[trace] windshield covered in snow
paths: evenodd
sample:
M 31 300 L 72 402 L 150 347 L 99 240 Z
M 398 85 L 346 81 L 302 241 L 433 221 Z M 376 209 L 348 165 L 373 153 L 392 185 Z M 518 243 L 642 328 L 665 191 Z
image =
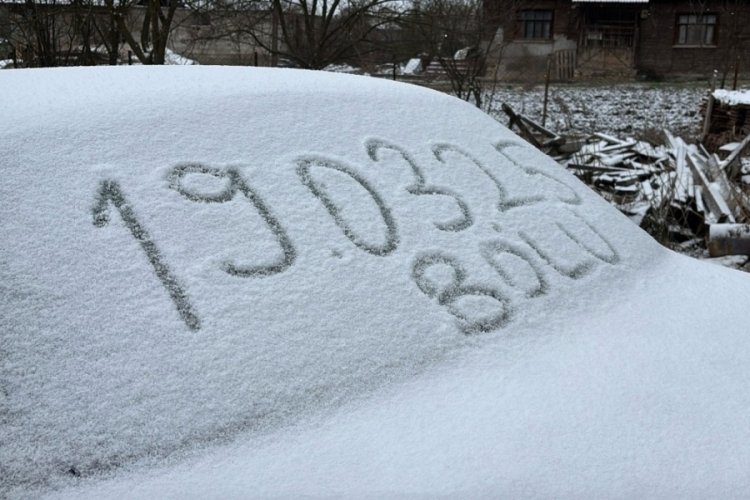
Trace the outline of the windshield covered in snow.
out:
M 647 236 L 550 159 L 471 106 L 436 92 L 369 78 L 304 72 L 215 68 L 95 68 L 53 71 L 15 71 L 0 75 L 5 93 L 14 96 L 3 111 L 0 197 L 2 357 L 2 402 L 3 486 L 10 491 L 109 470 L 145 457 L 162 457 L 244 432 L 263 433 L 419 372 L 463 350 L 511 337 L 532 327 L 543 332 L 554 318 L 579 314 L 587 307 L 577 296 L 605 309 L 630 282 L 630 272 L 657 260 L 663 253 Z

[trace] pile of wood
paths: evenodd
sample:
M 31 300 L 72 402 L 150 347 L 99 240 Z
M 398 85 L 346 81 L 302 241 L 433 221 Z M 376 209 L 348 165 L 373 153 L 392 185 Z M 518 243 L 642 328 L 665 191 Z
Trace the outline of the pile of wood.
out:
M 710 151 L 715 151 L 724 144 L 737 140 L 750 134 L 750 103 L 746 97 L 747 92 L 717 90 L 710 94 L 701 104 L 701 112 L 704 118 L 703 142 Z
M 511 130 L 517 130 L 520 136 L 537 148 L 548 154 L 560 153 L 560 147 L 567 142 L 565 138 L 548 129 L 523 115 L 517 113 L 508 105 L 503 102 L 502 109 L 510 119 L 508 126 Z
M 508 108 L 506 112 L 511 119 L 511 126 L 523 137 L 546 152 L 663 243 L 671 247 L 692 248 L 707 248 L 712 256 L 735 254 L 750 255 L 750 195 L 750 186 L 742 181 L 743 173 L 741 161 L 743 152 L 750 149 L 750 134 L 733 147 L 725 159 L 708 152 L 702 145 L 688 144 L 682 139 L 664 130 L 664 142 L 657 145 L 633 139 L 621 139 L 598 133 L 583 140 L 571 141 L 556 135 Z M 577 149 L 569 154 L 568 149 Z

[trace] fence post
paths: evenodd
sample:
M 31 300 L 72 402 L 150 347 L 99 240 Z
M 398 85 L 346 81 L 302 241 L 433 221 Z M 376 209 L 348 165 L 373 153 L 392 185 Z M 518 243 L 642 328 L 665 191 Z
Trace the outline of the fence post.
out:
M 546 126 L 546 121 L 548 101 L 548 94 L 550 78 L 551 68 L 552 54 L 549 54 L 547 58 L 546 70 L 545 81 L 544 98 L 543 105 L 542 122 L 542 126 Z
M 701 137 L 701 142 L 705 141 L 710 129 L 711 117 L 713 110 L 715 98 L 714 97 L 714 93 L 716 85 L 716 81 L 718 74 L 718 70 L 714 70 L 713 73 L 710 86 L 710 92 L 708 98 Z

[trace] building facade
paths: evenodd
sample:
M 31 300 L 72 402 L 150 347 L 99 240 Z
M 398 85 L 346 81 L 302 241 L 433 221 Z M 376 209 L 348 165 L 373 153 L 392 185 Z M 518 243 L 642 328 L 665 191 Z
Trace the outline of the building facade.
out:
M 560 80 L 606 77 L 632 77 L 639 75 L 652 78 L 695 77 L 710 76 L 715 69 L 722 75 L 750 74 L 750 0 L 485 0 L 484 11 L 488 31 L 493 37 L 488 43 L 488 64 L 498 76 L 514 79 L 538 79 L 549 68 L 553 78 Z

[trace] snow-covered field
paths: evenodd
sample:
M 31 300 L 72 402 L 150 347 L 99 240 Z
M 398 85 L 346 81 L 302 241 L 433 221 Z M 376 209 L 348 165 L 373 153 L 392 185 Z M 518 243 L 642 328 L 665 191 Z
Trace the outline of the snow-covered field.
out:
M 709 82 L 624 82 L 588 83 L 583 82 L 572 84 L 552 82 L 549 88 L 546 127 L 564 135 L 587 135 L 598 132 L 619 137 L 633 136 L 653 140 L 659 140 L 662 129 L 668 129 L 674 134 L 689 140 L 699 134 L 702 121 L 699 111 L 700 102 L 709 94 Z M 543 115 L 544 89 L 542 85 L 524 85 L 511 83 L 484 81 L 483 109 L 502 122 L 507 122 L 507 117 L 501 108 L 502 102 L 510 105 L 515 111 L 541 123 Z M 361 69 L 344 64 L 327 66 L 326 71 L 355 74 L 364 74 Z M 412 80 L 422 85 L 433 86 L 450 93 L 450 85 L 445 81 L 417 80 Z M 412 68 L 419 60 L 415 59 L 399 68 L 398 75 L 413 74 Z M 387 77 L 392 73 L 388 70 L 376 74 Z M 725 90 L 717 90 L 717 95 L 724 95 Z
M 174 66 L 5 71 L 0 84 L 9 99 L 0 120 L 0 361 L 0 496 L 79 498 L 185 498 L 440 495 L 463 497 L 739 497 L 750 489 L 750 364 L 750 339 L 742 312 L 750 300 L 748 275 L 699 262 L 667 251 L 558 165 L 472 106 L 437 92 L 372 78 L 290 70 Z
M 654 139 L 657 132 L 666 129 L 689 140 L 698 134 L 702 123 L 699 108 L 702 98 L 707 95 L 708 86 L 695 84 L 640 84 L 598 85 L 594 86 L 551 84 L 549 91 L 546 127 L 561 134 L 586 135 L 598 132 L 620 137 L 634 136 Z M 507 118 L 500 107 L 501 103 L 507 103 L 517 112 L 541 123 L 543 111 L 544 87 L 499 86 L 487 95 L 490 101 L 489 112 L 503 123 L 507 123 Z

